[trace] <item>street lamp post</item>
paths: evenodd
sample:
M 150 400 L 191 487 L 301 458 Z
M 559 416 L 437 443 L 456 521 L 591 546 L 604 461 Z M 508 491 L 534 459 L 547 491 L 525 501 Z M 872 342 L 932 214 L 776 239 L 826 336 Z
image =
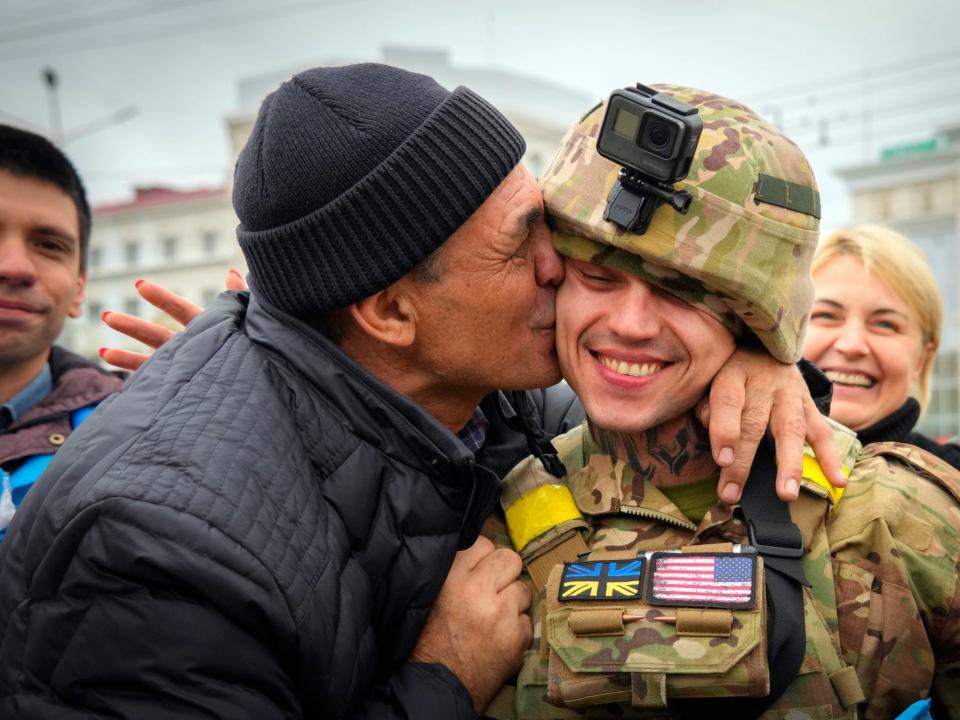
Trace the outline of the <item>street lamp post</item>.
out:
M 42 76 L 47 89 L 50 129 L 54 142 L 58 144 L 62 143 L 63 139 L 63 133 L 58 91 L 58 76 L 55 70 L 51 67 L 47 67 L 42 70 Z

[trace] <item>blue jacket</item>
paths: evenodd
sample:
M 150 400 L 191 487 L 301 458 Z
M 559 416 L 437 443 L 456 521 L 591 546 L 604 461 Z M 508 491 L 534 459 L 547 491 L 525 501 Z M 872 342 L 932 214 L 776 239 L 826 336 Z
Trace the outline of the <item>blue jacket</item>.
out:
M 122 374 L 111 373 L 67 350 L 54 345 L 48 359 L 53 385 L 51 391 L 7 428 L 0 432 L 0 503 L 10 502 L 18 509 L 27 492 L 42 473 L 70 434 L 107 396 L 119 390 L 123 382 Z M 4 537 L 9 517 L 4 511 L 0 523 L 0 541 Z

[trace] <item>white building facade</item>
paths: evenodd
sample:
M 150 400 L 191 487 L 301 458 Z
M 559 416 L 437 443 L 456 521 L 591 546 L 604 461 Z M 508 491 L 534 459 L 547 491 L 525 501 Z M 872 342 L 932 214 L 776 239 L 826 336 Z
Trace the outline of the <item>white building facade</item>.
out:
M 942 343 L 934 366 L 931 403 L 916 429 L 933 437 L 945 437 L 960 434 L 960 142 L 960 132 L 947 132 L 932 143 L 917 143 L 913 148 L 904 147 L 902 152 L 891 152 L 889 159 L 844 170 L 838 174 L 848 183 L 853 195 L 854 221 L 858 223 L 875 223 L 892 227 L 908 237 L 923 250 L 937 280 L 944 304 Z
M 137 343 L 113 332 L 100 321 L 103 311 L 119 311 L 166 323 L 167 319 L 141 299 L 135 289 L 135 281 L 142 277 L 161 284 L 200 306 L 206 306 L 223 290 L 227 269 L 234 267 L 245 273 L 245 264 L 235 238 L 236 218 L 231 205 L 228 187 L 219 187 L 190 191 L 179 191 L 163 188 L 138 188 L 132 201 L 94 208 L 84 316 L 79 320 L 68 323 L 61 341 L 75 351 L 89 358 L 95 358 L 100 347 L 107 346 L 143 350 Z

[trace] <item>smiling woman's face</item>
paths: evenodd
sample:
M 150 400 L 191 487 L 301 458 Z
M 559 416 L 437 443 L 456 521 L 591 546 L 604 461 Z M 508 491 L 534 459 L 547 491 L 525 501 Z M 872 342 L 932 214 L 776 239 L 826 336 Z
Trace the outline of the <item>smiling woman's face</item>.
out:
M 830 417 L 855 430 L 867 428 L 899 408 L 906 400 L 925 363 L 927 353 L 918 321 L 910 307 L 876 276 L 868 273 L 859 258 L 839 254 L 814 272 L 816 294 L 804 346 L 804 356 L 824 371 L 835 385 Z

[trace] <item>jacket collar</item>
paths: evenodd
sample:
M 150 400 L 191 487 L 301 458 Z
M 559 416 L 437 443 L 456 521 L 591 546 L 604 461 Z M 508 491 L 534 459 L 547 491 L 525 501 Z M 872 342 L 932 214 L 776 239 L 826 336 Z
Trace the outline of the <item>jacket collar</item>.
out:
M 11 423 L 15 421 L 41 400 L 49 394 L 53 386 L 52 376 L 49 363 L 44 363 L 42 369 L 28 384 L 12 397 L 0 405 L 0 410 L 8 414 Z
M 450 483 L 450 470 L 474 465 L 473 455 L 457 437 L 407 397 L 387 386 L 319 332 L 300 320 L 268 304 L 265 300 L 251 293 L 246 319 L 247 334 L 253 341 L 283 357 L 285 362 L 310 381 L 358 437 L 396 459 L 417 466 L 440 481 Z
M 587 422 L 582 425 L 583 443 L 583 469 L 571 475 L 569 484 L 578 505 L 586 514 L 595 515 L 619 512 L 661 521 L 691 530 L 696 529 L 696 524 L 684 515 L 674 503 L 651 482 L 637 474 L 628 463 L 605 452 L 592 436 Z
M 496 506 L 500 492 L 499 478 L 491 471 L 475 464 L 473 455 L 457 437 L 407 397 L 390 388 L 357 363 L 326 337 L 303 322 L 271 306 L 251 293 L 246 318 L 246 332 L 251 341 L 272 352 L 313 385 L 315 389 L 329 404 L 330 410 L 360 439 L 399 463 L 413 467 L 437 483 L 467 494 L 462 510 L 458 549 L 465 549 L 474 543 L 486 519 Z
M 52 346 L 48 362 L 52 377 L 53 385 L 52 390 L 29 409 L 8 429 L 12 430 L 43 421 L 49 417 L 67 412 L 99 401 L 121 389 L 125 374 L 109 372 L 79 356 L 58 346 Z
M 920 415 L 920 406 L 917 400 L 909 396 L 901 407 L 872 425 L 856 432 L 857 437 L 863 445 L 885 441 L 902 442 L 906 436 L 916 424 Z
M 733 508 L 721 502 L 716 503 L 708 510 L 699 524 L 689 518 L 651 481 L 636 474 L 627 462 L 613 458 L 595 441 L 590 432 L 588 422 L 582 424 L 583 446 L 583 467 L 570 475 L 568 482 L 579 508 L 586 514 L 595 515 L 619 512 L 669 524 L 693 532 L 692 538 L 698 538 L 709 530 L 725 525 L 733 518 Z

